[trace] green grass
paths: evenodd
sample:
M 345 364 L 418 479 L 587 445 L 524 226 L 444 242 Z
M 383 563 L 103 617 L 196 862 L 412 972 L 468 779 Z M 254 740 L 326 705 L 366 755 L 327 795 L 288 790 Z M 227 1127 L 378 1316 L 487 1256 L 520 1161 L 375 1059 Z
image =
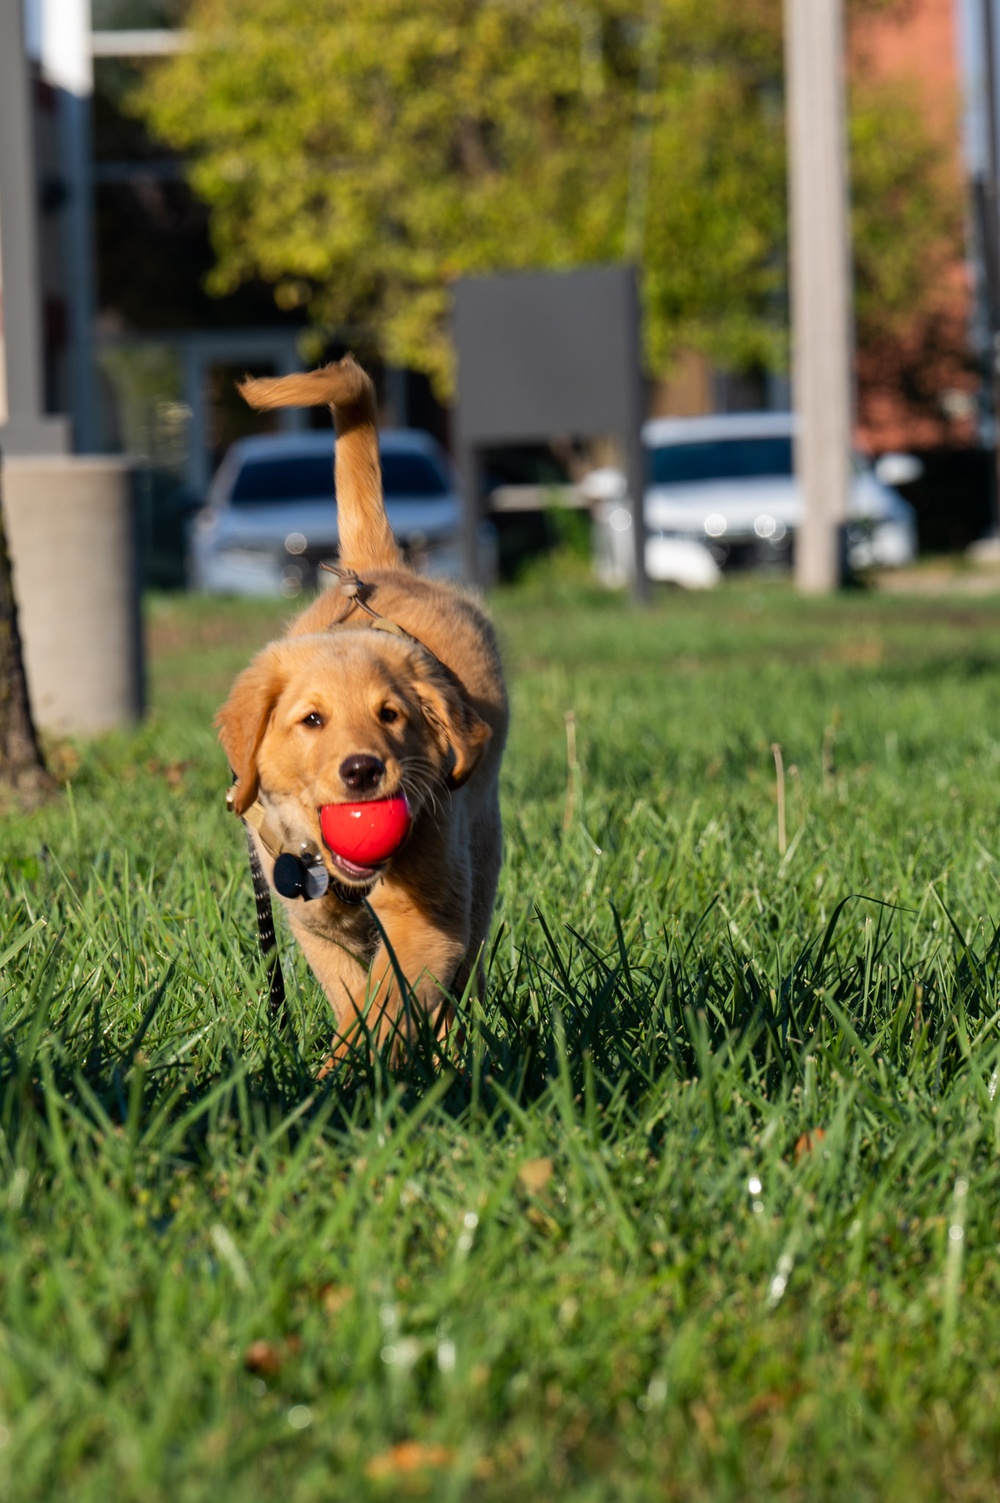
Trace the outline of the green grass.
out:
M 478 1500 L 995 1499 L 1000 1429 L 1000 1267 L 996 1255 L 1000 1173 L 997 776 L 1000 763 L 1000 602 L 854 597 L 806 603 L 782 587 L 743 583 L 710 598 L 664 596 L 645 616 L 553 574 L 497 599 L 516 716 L 503 782 L 507 849 L 484 1007 L 469 1005 L 466 1069 L 399 1080 L 364 1065 L 316 1084 L 331 1025 L 306 968 L 285 943 L 291 1026 L 285 1034 L 268 1019 L 240 829 L 222 807 L 227 774 L 209 723 L 232 675 L 281 622 L 275 607 L 161 598 L 150 603 L 152 713 L 141 729 L 57 754 L 70 786 L 56 805 L 3 825 L 0 924 L 0 1492 L 4 1500 L 346 1500 L 408 1496 Z M 778 852 L 774 743 L 785 765 L 786 850 Z M 576 766 L 567 767 L 567 711 L 575 716 Z

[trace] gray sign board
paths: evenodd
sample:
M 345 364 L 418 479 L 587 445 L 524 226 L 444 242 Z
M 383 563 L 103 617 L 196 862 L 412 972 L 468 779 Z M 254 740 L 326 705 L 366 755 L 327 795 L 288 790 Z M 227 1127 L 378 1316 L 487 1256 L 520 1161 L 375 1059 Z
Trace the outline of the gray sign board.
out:
M 521 274 L 461 280 L 455 285 L 453 326 L 458 360 L 457 448 L 466 490 L 466 569 L 470 578 L 476 578 L 476 534 L 482 506 L 479 453 L 487 446 L 544 441 L 556 436 L 584 437 L 614 435 L 620 443 L 626 469 L 633 512 L 637 595 L 646 596 L 641 498 L 645 484 L 640 432 L 644 411 L 644 389 L 639 356 L 639 310 L 636 274 L 632 267 L 608 267 L 563 273 Z

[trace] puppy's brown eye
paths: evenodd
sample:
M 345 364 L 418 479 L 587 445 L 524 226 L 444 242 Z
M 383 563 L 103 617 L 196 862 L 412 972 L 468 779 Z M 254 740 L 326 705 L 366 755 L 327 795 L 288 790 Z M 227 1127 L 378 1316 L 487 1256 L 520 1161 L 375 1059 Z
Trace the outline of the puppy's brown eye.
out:
M 323 716 L 317 712 L 311 712 L 302 719 L 301 724 L 309 728 L 322 728 L 324 724 Z
M 379 718 L 382 723 L 387 724 L 391 724 L 395 722 L 399 719 L 399 712 L 391 706 L 385 705 L 379 710 Z

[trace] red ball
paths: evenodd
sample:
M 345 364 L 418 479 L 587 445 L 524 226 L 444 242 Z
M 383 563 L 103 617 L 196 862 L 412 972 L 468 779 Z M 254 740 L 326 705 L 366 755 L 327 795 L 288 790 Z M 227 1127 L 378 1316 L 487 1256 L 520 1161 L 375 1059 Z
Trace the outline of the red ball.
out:
M 411 817 L 406 799 L 401 795 L 392 798 L 352 803 L 326 804 L 320 810 L 320 821 L 323 838 L 330 850 L 348 861 L 365 866 L 375 865 L 385 860 L 397 850 L 410 829 Z

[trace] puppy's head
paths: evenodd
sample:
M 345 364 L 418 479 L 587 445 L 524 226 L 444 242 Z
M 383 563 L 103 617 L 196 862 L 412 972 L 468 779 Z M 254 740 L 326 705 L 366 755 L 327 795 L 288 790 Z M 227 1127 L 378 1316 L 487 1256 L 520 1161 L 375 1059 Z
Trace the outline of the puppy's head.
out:
M 259 794 L 290 837 L 317 839 L 322 805 L 406 795 L 415 818 L 443 783 L 456 789 L 470 777 L 492 732 L 465 700 L 455 679 L 415 642 L 386 633 L 361 628 L 284 640 L 265 648 L 235 682 L 229 698 L 216 717 L 220 738 L 236 777 L 230 803 L 241 815 Z

